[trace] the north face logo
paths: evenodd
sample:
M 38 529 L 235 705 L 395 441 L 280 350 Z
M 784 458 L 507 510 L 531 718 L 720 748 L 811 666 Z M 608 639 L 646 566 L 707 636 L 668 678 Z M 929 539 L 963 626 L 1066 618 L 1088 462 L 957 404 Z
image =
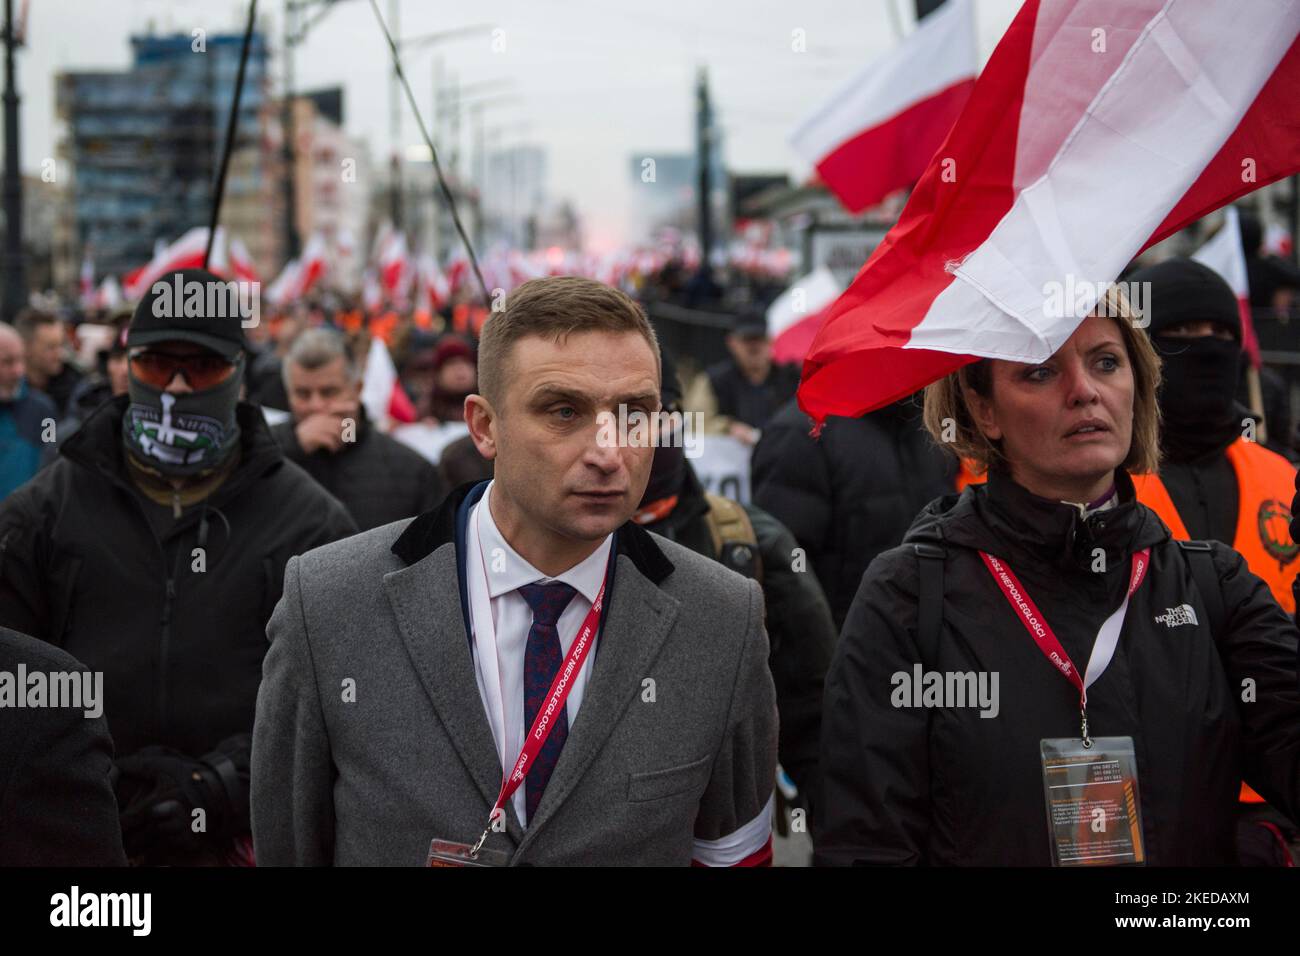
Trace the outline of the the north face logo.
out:
M 1163 623 L 1170 628 L 1185 624 L 1198 625 L 1197 617 L 1193 608 L 1187 603 L 1174 608 L 1167 608 L 1165 614 L 1154 616 L 1155 623 Z

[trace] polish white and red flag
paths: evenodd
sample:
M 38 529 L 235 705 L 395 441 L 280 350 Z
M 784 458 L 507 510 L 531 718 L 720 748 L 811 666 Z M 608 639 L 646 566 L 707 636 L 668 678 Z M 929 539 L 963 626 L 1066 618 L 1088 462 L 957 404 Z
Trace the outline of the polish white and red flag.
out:
M 378 255 L 378 263 L 380 280 L 385 293 L 391 301 L 400 302 L 405 300 L 412 276 L 412 265 L 405 235 L 400 232 L 390 232 L 385 237 Z
M 297 298 L 302 269 L 300 259 L 292 259 L 285 263 L 280 273 L 265 290 L 264 296 L 267 301 L 274 306 L 279 307 L 283 306 Z
M 454 295 L 468 279 L 470 271 L 470 263 L 464 255 L 458 253 L 449 261 L 446 273 L 451 293 Z
M 1259 368 L 1262 363 L 1258 339 L 1253 326 L 1246 259 L 1241 239 L 1239 216 L 1235 206 L 1227 206 L 1221 228 L 1193 254 L 1192 258 L 1217 272 L 1231 288 L 1237 300 L 1242 326 L 1242 345 L 1254 367 Z
M 126 274 L 123 278 L 123 286 L 127 299 L 133 301 L 140 299 L 157 279 L 175 270 L 201 268 L 207 251 L 208 227 L 196 227 L 189 230 L 178 239 L 168 245 L 156 247 L 154 255 L 150 262 Z M 222 231 L 218 230 L 218 239 Z
M 856 416 L 897 399 L 982 356 L 1040 364 L 1061 346 L 1138 252 L 1238 197 L 1300 169 L 1300 124 L 1286 122 L 1300 93 L 1300 0 L 1026 0 L 986 66 L 963 112 L 919 182 L 900 218 L 832 309 L 804 363 L 799 403 L 819 424 L 828 415 Z M 1061 286 L 1075 288 L 1073 308 L 1061 308 Z
M 113 276 L 108 276 L 103 279 L 94 294 L 92 305 L 95 308 L 103 310 L 112 310 L 118 308 L 123 302 L 122 292 L 119 284 Z
M 383 307 L 383 291 L 378 278 L 377 272 L 373 269 L 366 269 L 363 273 L 361 295 L 363 308 L 368 315 L 376 314 Z
M 251 255 L 242 240 L 234 236 L 229 243 L 229 265 L 235 279 L 250 282 L 259 281 L 259 275 Z
M 448 303 L 450 296 L 450 288 L 446 277 L 441 271 L 432 255 L 425 253 L 416 260 L 417 281 L 416 302 L 417 307 L 427 308 L 432 312 L 440 312 Z
M 791 145 L 799 155 L 815 166 L 820 178 L 850 212 L 858 212 L 879 203 L 889 194 L 916 183 L 966 103 L 978 72 L 978 53 L 972 0 L 950 0 L 926 18 L 896 49 L 857 74 L 791 134 Z
M 326 242 L 321 233 L 317 232 L 312 234 L 304 248 L 299 261 L 301 266 L 298 278 L 297 297 L 305 296 L 329 271 L 329 254 Z
M 415 409 L 402 387 L 391 354 L 383 341 L 376 335 L 371 341 L 363 374 L 363 384 L 360 399 L 369 417 L 382 431 L 387 431 L 396 423 L 410 423 L 416 420 Z
M 843 291 L 843 286 L 829 269 L 823 266 L 797 280 L 771 303 L 766 312 L 768 333 L 772 341 L 772 357 L 774 361 L 785 364 L 802 362 L 821 325 L 827 316 L 829 308 Z
M 303 298 L 329 270 L 328 250 L 323 237 L 318 233 L 313 233 L 304 247 L 300 256 L 286 263 L 279 274 L 265 291 L 265 298 L 273 305 L 278 307 Z

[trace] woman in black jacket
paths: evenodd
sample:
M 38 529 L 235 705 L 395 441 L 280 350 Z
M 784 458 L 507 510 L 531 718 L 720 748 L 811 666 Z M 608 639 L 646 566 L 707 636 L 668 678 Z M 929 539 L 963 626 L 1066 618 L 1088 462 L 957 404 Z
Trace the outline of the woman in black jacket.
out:
M 1157 464 L 1159 362 L 1121 297 L 1112 293 L 1102 316 L 1094 315 L 1043 365 L 982 360 L 928 388 L 925 423 L 937 440 L 989 470 L 989 483 L 934 502 L 919 516 L 903 545 L 882 554 L 869 566 L 849 613 L 826 684 L 823 729 L 824 793 L 816 830 L 817 860 L 827 864 L 1031 865 L 1121 863 L 1181 865 L 1234 863 L 1234 802 L 1242 778 L 1293 819 L 1300 810 L 1300 699 L 1295 626 L 1236 552 L 1216 542 L 1197 552 L 1178 546 L 1155 514 L 1136 501 L 1128 471 L 1153 471 Z

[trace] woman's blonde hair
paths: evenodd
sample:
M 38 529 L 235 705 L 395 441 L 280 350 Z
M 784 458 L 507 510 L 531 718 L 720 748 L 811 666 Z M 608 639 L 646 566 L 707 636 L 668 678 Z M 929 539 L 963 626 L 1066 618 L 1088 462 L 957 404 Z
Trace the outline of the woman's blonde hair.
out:
M 937 443 L 968 463 L 976 474 L 983 474 L 991 467 L 1006 463 L 999 442 L 990 441 L 978 427 L 969 408 L 965 393 L 968 389 L 983 398 L 991 399 L 993 386 L 991 360 L 984 359 L 963 367 L 927 387 L 924 393 L 924 425 Z M 1145 325 L 1133 311 L 1121 290 L 1112 286 L 1093 314 L 1111 318 L 1118 324 L 1133 372 L 1134 390 L 1132 439 L 1129 451 L 1121 466 L 1134 474 L 1156 473 L 1159 466 L 1159 411 L 1157 395 L 1161 377 L 1161 363 L 1145 331 Z

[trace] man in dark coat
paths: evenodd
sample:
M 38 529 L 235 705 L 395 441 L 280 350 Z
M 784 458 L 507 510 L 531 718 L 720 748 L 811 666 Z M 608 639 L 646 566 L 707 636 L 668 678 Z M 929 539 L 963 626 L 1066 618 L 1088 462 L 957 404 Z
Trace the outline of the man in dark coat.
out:
M 30 387 L 47 395 L 54 402 L 59 417 L 66 415 L 71 396 L 84 375 L 66 356 L 67 344 L 65 322 L 55 314 L 28 309 L 17 315 L 15 325 L 24 342 L 26 354 L 27 380 Z
M 284 568 L 290 557 L 356 532 L 345 509 L 281 454 L 257 407 L 237 401 L 246 354 L 239 311 L 206 290 L 228 287 L 209 272 L 186 270 L 163 277 L 137 306 L 129 332 L 129 392 L 100 406 L 61 447 L 58 459 L 0 505 L 0 623 L 58 646 L 104 677 L 104 713 L 119 751 L 117 792 L 127 853 L 135 861 L 175 864 L 248 860 L 248 780 L 252 725 L 268 619 L 281 593 Z M 203 308 L 179 308 L 172 286 Z
M 832 656 L 837 633 L 825 595 L 805 561 L 801 561 L 793 535 L 780 522 L 758 507 L 738 504 L 707 494 L 685 455 L 685 447 L 669 435 L 661 435 L 640 509 L 632 519 L 640 525 L 759 582 L 763 590 L 770 649 L 769 664 L 776 690 L 779 719 L 779 763 L 796 785 L 809 810 L 815 802 L 824 677 Z M 663 352 L 661 399 L 665 412 L 679 412 L 682 393 L 672 360 Z M 750 526 L 743 534 L 750 542 L 722 535 L 719 528 L 739 511 Z
M 774 362 L 764 314 L 760 311 L 749 311 L 737 316 L 726 338 L 729 357 L 711 366 L 695 379 L 684 399 L 685 405 L 691 411 L 704 413 L 709 433 L 728 434 L 748 445 L 753 445 L 775 412 L 796 393 L 800 376 L 798 367 Z
M 0 866 L 120 866 L 126 863 L 112 785 L 113 745 L 102 714 L 95 714 L 102 702 L 84 665 L 43 641 L 0 627 L 0 701 L 4 701 L 4 732 L 0 736 Z M 76 700 L 45 700 L 42 706 L 17 706 L 17 699 L 8 699 L 2 683 L 11 678 L 10 690 L 31 699 L 38 673 L 47 689 L 60 684 L 74 689 L 77 697 L 86 685 L 93 690 Z
M 347 507 L 360 530 L 368 530 L 433 509 L 445 495 L 447 487 L 437 469 L 415 451 L 375 429 L 360 404 L 361 376 L 342 338 L 336 333 L 324 328 L 305 331 L 295 341 L 285 359 L 284 377 L 293 419 L 274 426 L 271 431 L 287 457 L 301 467 Z
M 954 468 L 920 426 L 920 405 L 908 399 L 856 419 L 830 417 L 818 440 L 810 437 L 811 421 L 792 400 L 773 417 L 756 448 L 752 462 L 754 502 L 791 530 L 805 553 L 828 598 L 837 627 L 841 627 L 864 572 L 876 555 L 899 544 L 916 514 L 933 499 L 953 491 Z

